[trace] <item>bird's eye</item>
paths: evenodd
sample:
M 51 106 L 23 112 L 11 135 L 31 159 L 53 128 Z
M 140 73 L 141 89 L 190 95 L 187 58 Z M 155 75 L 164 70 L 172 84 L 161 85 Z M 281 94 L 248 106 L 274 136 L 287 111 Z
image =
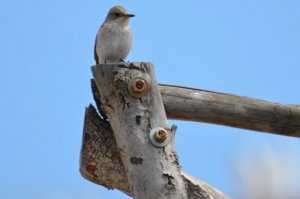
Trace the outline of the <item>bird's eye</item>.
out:
M 121 14 L 117 12 L 113 14 L 115 15 L 113 16 L 119 17 L 120 15 Z

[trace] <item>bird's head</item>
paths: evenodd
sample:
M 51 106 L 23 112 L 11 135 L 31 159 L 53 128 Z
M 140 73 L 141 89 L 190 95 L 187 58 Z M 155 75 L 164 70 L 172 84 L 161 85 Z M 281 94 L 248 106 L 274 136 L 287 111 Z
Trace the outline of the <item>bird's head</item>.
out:
M 126 9 L 120 6 L 113 6 L 109 11 L 106 18 L 106 21 L 122 24 L 120 25 L 127 25 L 129 21 L 129 18 L 136 16 L 133 14 L 129 14 Z

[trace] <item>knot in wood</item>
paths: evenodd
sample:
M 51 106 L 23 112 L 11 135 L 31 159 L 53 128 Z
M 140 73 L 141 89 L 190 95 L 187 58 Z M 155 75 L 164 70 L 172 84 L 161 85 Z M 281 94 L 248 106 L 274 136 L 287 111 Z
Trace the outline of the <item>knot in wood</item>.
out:
M 146 84 L 145 80 L 141 79 L 136 79 L 134 82 L 133 86 L 133 90 L 138 93 L 140 93 L 144 92 L 146 88 Z
M 136 77 L 130 80 L 128 85 L 128 89 L 131 95 L 135 97 L 141 97 L 147 94 L 148 92 L 148 87 L 149 81 L 141 77 Z
M 162 143 L 166 140 L 167 136 L 167 132 L 165 130 L 161 129 L 157 131 L 156 130 L 155 137 L 156 141 L 160 143 Z

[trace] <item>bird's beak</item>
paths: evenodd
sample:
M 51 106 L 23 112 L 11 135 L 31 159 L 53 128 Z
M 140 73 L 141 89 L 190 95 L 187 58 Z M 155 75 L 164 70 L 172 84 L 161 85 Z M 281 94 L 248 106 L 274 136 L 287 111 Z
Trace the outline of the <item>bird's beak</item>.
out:
M 125 17 L 129 17 L 128 18 L 136 16 L 133 14 L 125 14 Z

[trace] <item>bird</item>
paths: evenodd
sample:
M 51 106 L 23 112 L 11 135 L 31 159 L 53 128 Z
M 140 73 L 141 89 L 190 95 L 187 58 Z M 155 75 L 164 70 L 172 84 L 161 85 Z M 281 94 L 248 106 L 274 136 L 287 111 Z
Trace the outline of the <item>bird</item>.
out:
M 102 64 L 114 62 L 124 62 L 124 60 L 128 55 L 132 45 L 132 32 L 129 26 L 129 18 L 136 16 L 133 14 L 129 14 L 126 9 L 121 6 L 113 6 L 109 11 L 104 22 L 100 27 L 97 33 L 94 48 L 94 57 L 97 64 Z

